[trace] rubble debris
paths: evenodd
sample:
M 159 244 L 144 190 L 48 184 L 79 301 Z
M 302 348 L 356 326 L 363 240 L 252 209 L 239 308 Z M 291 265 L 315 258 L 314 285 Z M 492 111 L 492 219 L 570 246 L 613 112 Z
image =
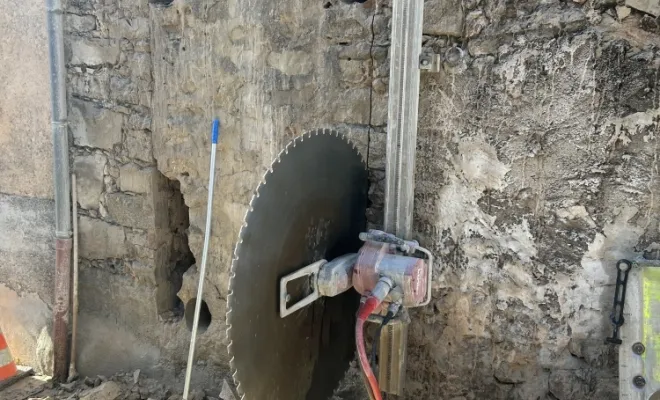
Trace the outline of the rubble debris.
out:
M 654 16 L 655 17 L 660 17 L 660 3 L 656 0 L 626 0 L 625 5 L 632 8 Z
M 69 383 L 59 384 L 54 384 L 46 377 L 38 376 L 34 377 L 46 382 L 36 392 L 33 387 L 28 388 L 30 400 L 182 400 L 182 391 L 176 390 L 157 380 L 146 377 L 139 369 L 132 372 L 120 373 L 108 378 L 104 376 L 88 377 L 81 377 Z M 225 379 L 221 390 L 206 391 L 195 388 L 190 394 L 189 400 L 237 400 L 229 384 Z M 4 399 L 4 394 L 10 392 L 0 391 L 0 399 Z
M 99 386 L 95 388 L 89 389 L 85 392 L 80 395 L 80 400 L 114 400 L 118 399 L 122 391 L 120 386 L 116 382 L 108 381 Z
M 220 396 L 220 400 L 236 400 L 236 398 L 230 386 L 227 381 L 228 380 L 224 380 L 223 383 L 222 389 L 219 396 Z
M 616 9 L 617 16 L 620 21 L 624 19 L 630 15 L 631 13 L 631 8 L 626 6 L 617 6 Z

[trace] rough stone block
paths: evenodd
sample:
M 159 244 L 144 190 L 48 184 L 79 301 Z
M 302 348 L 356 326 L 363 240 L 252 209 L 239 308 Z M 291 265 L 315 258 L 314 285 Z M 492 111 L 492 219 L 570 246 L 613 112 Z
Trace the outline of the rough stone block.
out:
M 388 113 L 388 93 L 380 94 L 374 92 L 373 95 L 372 100 L 371 125 L 376 126 L 381 126 L 386 125 L 387 121 Z
M 134 113 L 129 116 L 127 123 L 127 128 L 134 130 L 147 130 L 151 128 L 152 118 L 150 114 L 140 114 Z
M 137 104 L 138 102 L 138 95 L 135 86 L 130 79 L 125 77 L 119 76 L 112 76 L 110 79 L 110 90 L 112 98 L 118 101 L 126 103 Z
M 588 397 L 589 389 L 587 383 L 582 380 L 575 371 L 565 370 L 560 370 L 556 371 L 553 371 L 550 375 L 548 386 L 549 391 L 558 399 L 571 399 L 586 398 Z
M 321 34 L 328 39 L 336 43 L 356 42 L 360 40 L 366 40 L 371 34 L 371 21 L 361 21 L 346 16 L 340 13 L 331 12 L 327 14 L 327 19 L 325 20 L 321 29 Z
M 126 66 L 131 76 L 135 78 L 138 78 L 146 82 L 151 82 L 152 78 L 152 73 L 151 69 L 152 67 L 151 58 L 150 54 L 141 52 L 136 52 L 129 55 L 127 59 Z
M 102 100 L 107 98 L 109 93 L 109 74 L 106 68 L 97 69 L 78 68 L 76 69 L 70 69 L 69 72 L 68 80 L 71 93 L 78 96 L 92 98 Z
M 423 32 L 428 35 L 439 36 L 449 36 L 458 37 L 462 36 L 463 30 L 464 11 L 460 0 L 430 0 L 425 3 L 424 24 Z
M 333 46 L 332 51 L 337 53 L 337 57 L 341 60 L 371 60 L 372 52 L 376 49 L 372 49 L 371 43 L 365 42 L 361 42 L 351 45 L 343 45 Z
M 150 40 L 146 39 L 141 39 L 132 43 L 133 47 L 133 50 L 137 52 L 141 52 L 150 53 L 151 51 L 151 44 Z
M 149 229 L 154 227 L 154 212 L 147 197 L 142 195 L 132 195 L 124 193 L 108 193 L 105 197 L 105 204 L 109 215 L 112 220 L 117 223 L 124 226 L 145 229 Z
M 373 169 L 385 170 L 386 160 L 387 134 L 382 131 L 372 131 L 371 134 L 369 144 L 369 163 L 368 168 Z
M 131 164 L 127 164 L 120 167 L 119 186 L 121 191 L 139 193 L 144 193 L 144 194 L 153 192 L 157 183 L 156 180 L 160 174 L 156 168 L 141 168 L 137 165 L 132 163 Z
M 83 65 L 95 67 L 109 64 L 114 65 L 119 61 L 120 49 L 118 44 L 106 39 L 88 39 L 74 38 L 71 42 L 71 56 L 70 63 L 73 65 Z
M 626 6 L 616 6 L 617 19 L 618 17 L 619 21 L 621 21 L 628 17 L 631 13 L 631 8 Z
M 122 393 L 121 387 L 115 382 L 111 381 L 103 382 L 100 386 L 91 389 L 85 392 L 81 395 L 80 400 L 114 400 L 119 398 Z
M 132 158 L 148 162 L 153 161 L 153 156 L 151 135 L 149 132 L 142 130 L 129 130 L 126 135 L 125 143 L 125 147 L 128 153 L 128 156 Z
M 660 16 L 660 3 L 656 0 L 626 0 L 625 4 L 629 7 L 631 7 L 641 11 L 652 15 L 656 17 Z
M 153 232 L 146 233 L 148 232 L 136 229 L 127 231 L 127 257 L 138 260 L 143 264 L 154 265 L 154 261 L 156 257 L 156 250 L 158 246 L 156 242 L 161 237 Z
M 150 33 L 149 22 L 147 18 L 134 18 L 130 20 L 124 19 L 112 19 L 109 28 L 109 34 L 111 38 L 118 39 L 127 39 L 129 40 L 144 39 L 148 38 Z
M 137 80 L 127 77 L 116 75 L 110 77 L 110 82 L 109 86 L 110 90 L 110 98 L 118 102 L 137 105 L 141 105 L 149 107 L 151 103 L 151 83 L 145 81 Z
M 154 286 L 157 285 L 156 272 L 153 262 L 149 263 L 144 263 L 140 261 L 134 261 L 128 264 L 128 268 L 131 275 L 139 281 L 147 283 Z
M 233 391 L 228 383 L 226 379 L 224 379 L 223 382 L 222 389 L 220 395 L 220 399 L 225 400 L 236 400 L 236 398 Z
M 312 72 L 314 65 L 310 54 L 302 51 L 286 51 L 281 53 L 275 52 L 271 52 L 268 56 L 268 65 L 278 70 L 287 75 L 306 75 Z
M 469 41 L 467 48 L 471 56 L 477 57 L 485 55 L 493 55 L 497 53 L 499 46 L 499 40 L 496 38 L 476 38 Z
M 369 68 L 368 62 L 357 60 L 349 60 L 339 59 L 339 66 L 341 74 L 341 80 L 344 82 L 357 85 L 360 84 L 364 84 L 367 80 L 367 72 Z
M 79 223 L 80 247 L 80 257 L 88 259 L 97 259 L 120 258 L 124 257 L 126 253 L 125 233 L 123 228 L 98 219 L 94 219 L 84 216 L 79 216 Z
M 337 94 L 342 100 L 334 103 L 335 109 L 333 122 L 355 124 L 369 124 L 370 108 L 370 101 L 369 103 L 370 92 L 369 88 L 360 89 L 353 88 Z
M 488 21 L 484 15 L 483 11 L 479 10 L 470 12 L 466 17 L 465 26 L 465 36 L 469 38 L 475 37 L 480 34 L 483 29 L 488 25 Z
M 311 101 L 314 97 L 315 91 L 315 87 L 311 85 L 299 90 L 278 90 L 274 91 L 271 95 L 271 101 L 274 106 L 294 105 L 301 106 L 306 104 Z
M 79 100 L 73 100 L 71 103 L 70 127 L 74 138 L 74 143 L 79 146 L 93 147 L 108 150 L 112 150 L 114 145 L 121 142 L 122 132 L 123 115 L 103 108 L 93 103 Z
M 91 15 L 87 15 L 67 14 L 65 27 L 67 31 L 72 32 L 79 32 L 77 33 L 89 32 L 95 30 L 97 25 L 95 17 Z
M 78 202 L 83 209 L 98 209 L 100 198 L 104 185 L 103 180 L 105 167 L 108 159 L 102 154 L 89 155 L 79 156 L 74 159 L 73 168 L 76 175 Z
M 369 128 L 369 126 L 357 125 L 346 125 L 333 128 L 348 138 L 352 143 L 356 145 L 357 149 L 365 160 L 369 152 L 368 169 L 385 170 L 385 159 L 387 136 L 382 128 Z

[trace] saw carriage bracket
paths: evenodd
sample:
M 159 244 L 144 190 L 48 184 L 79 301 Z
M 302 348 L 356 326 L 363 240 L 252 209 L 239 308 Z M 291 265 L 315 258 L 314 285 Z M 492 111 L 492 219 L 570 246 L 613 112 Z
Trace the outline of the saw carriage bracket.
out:
M 397 303 L 407 308 L 427 305 L 430 301 L 434 258 L 430 251 L 422 247 L 415 241 L 406 241 L 395 236 L 378 230 L 371 230 L 360 235 L 360 239 L 365 242 L 357 254 L 347 254 L 330 261 L 320 260 L 287 275 L 280 280 L 280 316 L 284 318 L 309 305 L 321 297 L 333 297 L 353 288 L 362 295 L 369 295 L 376 287 L 380 280 L 386 279 L 392 282 L 391 289 L 383 300 L 379 310 L 383 311 L 390 303 Z M 294 296 L 288 288 L 289 283 L 304 278 L 309 280 L 309 293 L 292 303 Z M 414 257 L 417 252 L 424 254 L 426 259 Z

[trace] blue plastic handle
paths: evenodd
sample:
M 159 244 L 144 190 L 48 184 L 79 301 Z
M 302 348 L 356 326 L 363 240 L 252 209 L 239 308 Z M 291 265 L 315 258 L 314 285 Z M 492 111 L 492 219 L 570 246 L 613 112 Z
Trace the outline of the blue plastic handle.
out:
M 219 134 L 220 122 L 217 118 L 213 120 L 212 131 L 212 142 L 213 144 L 217 144 L 218 142 Z

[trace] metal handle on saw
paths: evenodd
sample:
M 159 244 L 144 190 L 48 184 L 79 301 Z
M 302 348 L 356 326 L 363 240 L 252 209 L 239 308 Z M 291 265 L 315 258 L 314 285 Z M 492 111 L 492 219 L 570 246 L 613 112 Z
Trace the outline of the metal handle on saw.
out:
M 428 266 L 427 287 L 427 291 L 426 298 L 424 302 L 419 305 L 421 306 L 425 306 L 429 304 L 432 298 L 432 287 L 433 271 L 434 257 L 432 253 L 428 250 L 422 247 L 418 246 L 415 248 L 428 256 Z
M 320 296 L 318 285 L 318 274 L 322 266 L 328 262 L 325 260 L 320 260 L 281 278 L 280 283 L 280 317 L 283 318 L 307 306 L 317 300 Z M 310 294 L 294 304 L 290 307 L 286 306 L 291 297 L 287 290 L 287 283 L 306 276 L 310 276 L 310 284 L 312 291 Z

